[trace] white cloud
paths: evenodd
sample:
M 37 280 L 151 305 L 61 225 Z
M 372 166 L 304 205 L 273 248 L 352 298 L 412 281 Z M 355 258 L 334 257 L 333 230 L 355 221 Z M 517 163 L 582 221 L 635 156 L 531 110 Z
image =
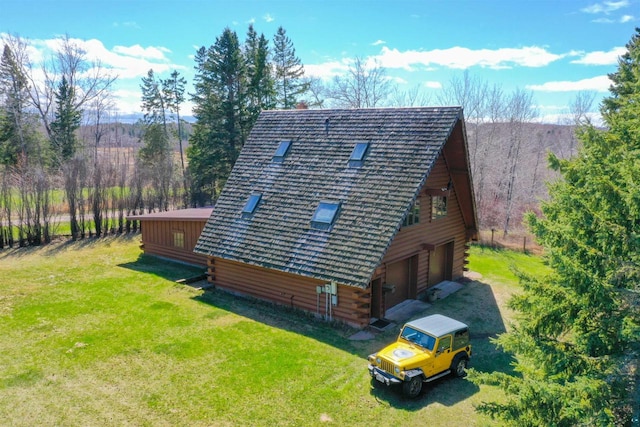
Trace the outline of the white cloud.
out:
M 383 46 L 380 54 L 373 58 L 378 61 L 380 65 L 386 68 L 398 68 L 413 71 L 415 66 L 419 65 L 425 67 L 437 65 L 455 69 L 465 69 L 475 66 L 497 69 L 510 68 L 515 66 L 532 67 L 543 67 L 565 56 L 551 53 L 545 49 L 534 46 L 518 48 L 481 49 L 475 50 L 462 47 L 454 47 L 446 49 L 437 49 L 429 51 L 417 51 L 413 50 L 401 51 Z
M 130 28 L 137 29 L 141 29 L 141 27 L 134 21 L 126 21 L 124 22 L 115 22 L 114 21 L 113 26 L 117 28 L 120 27 Z
M 620 19 L 620 23 L 625 23 L 630 22 L 634 20 L 635 20 L 634 16 L 630 15 L 623 15 Z
M 114 46 L 113 51 L 115 53 L 121 54 L 129 56 L 151 59 L 162 60 L 167 60 L 164 53 L 168 53 L 172 52 L 169 49 L 161 47 L 154 47 L 152 46 L 144 48 L 138 44 L 131 46 Z
M 610 13 L 625 7 L 629 6 L 629 0 L 621 0 L 619 1 L 605 1 L 600 3 L 596 3 L 589 6 L 581 9 L 581 11 L 586 13 L 593 14 L 598 14 L 602 13 L 606 14 L 610 14 Z
M 626 48 L 622 47 L 616 47 L 607 52 L 601 51 L 596 51 L 585 54 L 579 59 L 570 62 L 576 64 L 591 65 L 613 65 L 617 64 L 618 57 L 622 55 L 626 52 Z
M 379 39 L 373 43 L 372 42 L 372 46 L 375 46 L 382 45 L 386 44 L 386 42 L 382 40 Z
M 539 85 L 527 85 L 526 88 L 533 91 L 554 92 L 585 91 L 607 92 L 612 82 L 611 82 L 607 75 L 605 75 L 576 81 L 555 81 L 549 82 Z
M 425 87 L 433 89 L 440 89 L 442 88 L 442 84 L 440 82 L 436 81 L 427 81 L 423 83 Z
M 119 79 L 129 79 L 138 78 L 146 75 L 149 69 L 153 69 L 157 73 L 163 73 L 174 69 L 185 70 L 186 66 L 172 64 L 165 54 L 170 53 L 169 49 L 162 47 L 143 47 L 139 45 L 125 46 L 116 46 L 112 49 L 107 49 L 100 40 L 95 39 L 85 40 L 71 38 L 70 42 L 85 51 L 87 60 L 99 62 L 102 67 L 117 75 Z M 38 51 L 41 59 L 47 58 L 61 46 L 62 40 L 58 38 L 45 40 L 31 40 L 32 46 Z
M 409 83 L 407 80 L 401 77 L 388 77 L 387 80 L 391 82 L 395 82 L 398 85 L 405 85 Z
M 595 23 L 612 24 L 616 22 L 613 19 L 609 18 L 600 18 L 590 21 Z
M 304 66 L 305 70 L 305 76 L 310 77 L 316 77 L 320 78 L 324 80 L 328 80 L 335 76 L 338 76 L 343 74 L 349 69 L 349 65 L 347 61 L 332 61 L 319 64 L 307 64 Z
M 172 63 L 166 55 L 172 52 L 167 48 L 155 46 L 144 47 L 139 45 L 123 46 L 116 46 L 110 49 L 103 45 L 102 41 L 95 39 L 86 40 L 70 38 L 71 43 L 85 52 L 85 57 L 88 63 L 99 64 L 102 73 L 107 73 L 113 77 L 117 77 L 114 87 L 114 96 L 118 110 L 124 113 L 140 112 L 140 93 L 138 89 L 140 77 L 146 76 L 149 69 L 153 69 L 157 74 L 167 73 L 173 70 L 184 71 L 187 67 Z M 33 65 L 33 74 L 36 84 L 41 84 L 45 81 L 40 65 L 51 58 L 62 43 L 61 37 L 53 39 L 26 39 L 29 58 Z M 87 69 L 82 71 L 83 75 L 90 75 L 95 73 L 97 69 Z
M 270 14 L 268 13 L 262 18 L 268 23 L 273 22 L 275 18 Z

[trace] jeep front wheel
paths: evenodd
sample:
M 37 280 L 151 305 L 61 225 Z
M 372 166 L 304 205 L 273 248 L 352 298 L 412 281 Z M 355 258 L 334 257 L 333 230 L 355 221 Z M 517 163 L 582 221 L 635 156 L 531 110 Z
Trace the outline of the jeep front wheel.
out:
M 418 396 L 422 388 L 422 379 L 420 375 L 413 377 L 407 381 L 403 382 L 403 391 L 404 395 L 410 398 L 414 398 Z
M 452 368 L 453 374 L 457 377 L 461 377 L 465 376 L 467 364 L 467 359 L 464 357 L 457 357 L 454 362 Z

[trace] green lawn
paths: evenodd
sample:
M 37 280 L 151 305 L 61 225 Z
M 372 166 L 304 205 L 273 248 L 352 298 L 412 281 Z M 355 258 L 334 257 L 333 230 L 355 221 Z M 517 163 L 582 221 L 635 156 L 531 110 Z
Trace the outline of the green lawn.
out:
M 380 333 L 374 340 L 358 342 L 347 338 L 356 331 L 345 327 L 333 327 L 304 315 L 263 303 L 236 298 L 220 291 L 203 292 L 174 282 L 178 279 L 199 274 L 199 270 L 143 256 L 138 248 L 139 236 L 57 244 L 44 247 L 0 251 L 0 409 L 0 424 L 13 426 L 142 425 L 303 426 L 326 425 L 494 425 L 493 421 L 474 412 L 474 404 L 501 396 L 493 387 L 477 387 L 465 379 L 445 379 L 430 385 L 418 399 L 407 402 L 397 391 L 372 387 L 366 368 L 366 355 L 393 340 L 395 332 Z M 522 267 L 542 265 L 530 256 L 473 248 L 470 267 L 481 272 L 486 278 L 466 284 L 464 289 L 430 307 L 424 314 L 445 313 L 470 323 L 474 348 L 473 366 L 479 370 L 510 369 L 508 356 L 498 353 L 488 338 L 505 330 L 504 313 L 500 306 L 516 287 L 506 265 L 511 262 Z

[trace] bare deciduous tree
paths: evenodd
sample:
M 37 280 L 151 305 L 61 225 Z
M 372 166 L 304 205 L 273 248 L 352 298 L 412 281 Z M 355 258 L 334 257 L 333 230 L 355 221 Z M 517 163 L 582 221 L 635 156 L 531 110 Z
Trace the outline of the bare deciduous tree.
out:
M 397 84 L 391 92 L 390 101 L 390 105 L 397 107 L 429 106 L 431 102 L 431 97 L 423 91 L 419 84 L 405 90 L 401 90 Z
M 371 108 L 383 105 L 386 101 L 391 92 L 391 85 L 384 68 L 377 63 L 368 62 L 359 57 L 355 57 L 345 76 L 336 76 L 327 90 L 327 100 L 333 105 L 340 108 Z

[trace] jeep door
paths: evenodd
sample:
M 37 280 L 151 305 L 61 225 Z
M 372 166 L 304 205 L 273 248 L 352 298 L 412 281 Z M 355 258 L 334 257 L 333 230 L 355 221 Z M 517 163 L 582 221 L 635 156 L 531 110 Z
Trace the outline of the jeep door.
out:
M 450 368 L 452 358 L 451 357 L 451 349 L 452 339 L 451 335 L 447 335 L 438 339 L 435 350 L 434 356 L 434 364 L 435 370 L 434 375 L 446 370 Z

